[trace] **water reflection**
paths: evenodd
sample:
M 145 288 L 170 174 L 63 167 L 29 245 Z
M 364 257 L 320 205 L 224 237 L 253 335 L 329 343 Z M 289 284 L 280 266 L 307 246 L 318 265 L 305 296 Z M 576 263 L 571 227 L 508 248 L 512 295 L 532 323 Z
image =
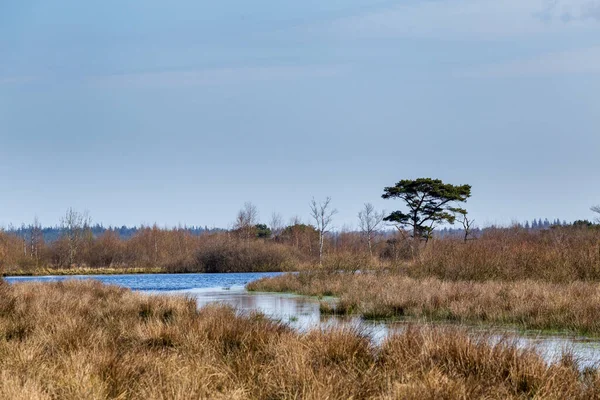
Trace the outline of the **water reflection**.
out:
M 260 312 L 271 318 L 281 321 L 296 329 L 303 331 L 311 329 L 338 326 L 350 327 L 366 335 L 376 344 L 381 344 L 391 333 L 401 333 L 410 325 L 432 326 L 432 324 L 412 320 L 392 323 L 365 321 L 360 318 L 339 318 L 328 316 L 321 316 L 318 299 L 295 295 L 275 293 L 257 293 L 247 292 L 242 285 L 229 288 L 194 289 L 168 292 L 169 293 L 190 295 L 196 297 L 199 307 L 212 303 L 228 304 L 243 313 Z M 492 341 L 505 340 L 511 340 L 520 347 L 534 346 L 547 362 L 557 362 L 565 351 L 571 351 L 579 362 L 581 368 L 597 366 L 600 362 L 600 341 L 574 337 L 525 334 L 503 328 L 475 327 L 467 327 L 468 331 L 475 336 L 486 334 Z M 436 323 L 435 326 L 449 326 L 446 324 Z
M 246 291 L 243 286 L 234 286 L 229 288 L 194 289 L 168 292 L 170 293 L 190 295 L 195 297 L 199 307 L 212 303 L 218 303 L 230 305 L 243 313 L 260 312 L 271 318 L 284 322 L 297 329 L 304 330 L 319 326 L 321 322 L 318 299 L 289 294 L 269 293 L 255 293 Z

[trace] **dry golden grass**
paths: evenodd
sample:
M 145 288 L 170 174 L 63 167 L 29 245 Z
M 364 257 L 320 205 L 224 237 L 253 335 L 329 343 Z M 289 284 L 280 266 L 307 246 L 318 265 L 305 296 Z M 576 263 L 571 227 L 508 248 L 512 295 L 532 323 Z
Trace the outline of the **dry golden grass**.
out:
M 441 239 L 431 241 L 412 262 L 406 263 L 399 268 L 404 274 L 417 278 L 430 277 L 434 276 L 444 280 L 475 280 L 479 281 L 496 280 L 514 281 L 528 279 L 541 280 L 558 283 L 572 282 L 577 280 L 592 281 L 600 281 L 600 229 L 590 228 L 563 227 L 548 230 L 532 231 L 517 228 L 489 230 L 476 240 L 467 243 L 454 239 Z
M 600 335 L 600 284 L 584 282 L 575 282 L 568 284 L 557 284 L 535 281 L 501 282 L 466 282 L 442 281 L 436 278 L 415 279 L 400 275 L 386 273 L 372 274 L 332 274 L 303 272 L 299 274 L 288 274 L 256 281 L 248 285 L 249 290 L 262 291 L 291 292 L 314 296 L 340 296 L 334 307 L 323 301 L 322 310 L 326 312 L 345 314 L 357 313 L 369 318 L 421 317 L 429 319 L 516 325 L 524 329 L 540 329 L 567 330 L 590 335 Z
M 130 271 L 137 273 L 237 272 L 278 271 L 296 270 L 300 264 L 311 262 L 311 257 L 294 246 L 271 240 L 255 238 L 248 241 L 240 239 L 234 234 L 215 233 L 196 236 L 180 229 L 174 230 L 160 229 L 154 227 L 141 229 L 136 235 L 129 239 L 120 239 L 116 233 L 109 231 L 97 238 L 91 237 L 79 244 L 74 261 L 70 264 L 69 242 L 64 238 L 51 242 L 41 244 L 39 252 L 34 255 L 29 249 L 29 244 L 20 237 L 0 231 L 0 272 L 6 275 L 63 275 L 105 273 L 126 273 Z
M 197 310 L 194 300 L 182 298 L 144 295 L 98 283 L 73 281 L 64 283 L 0 285 L 0 398 L 13 399 L 303 399 L 357 399 L 524 398 L 587 399 L 600 397 L 600 376 L 595 369 L 580 374 L 576 364 L 567 355 L 560 363 L 549 366 L 532 350 L 518 348 L 508 341 L 493 345 L 484 337 L 473 337 L 457 329 L 411 329 L 388 339 L 379 347 L 374 347 L 366 337 L 350 329 L 317 330 L 301 334 L 259 315 L 239 316 L 231 309 L 217 305 Z
M 293 271 L 299 263 L 300 255 L 296 249 L 275 242 L 262 240 L 228 240 L 220 235 L 211 239 L 205 239 L 202 246 L 197 249 L 193 257 L 175 262 L 166 265 L 166 272 L 206 272 L 210 273 L 227 272 L 254 272 Z
M 10 276 L 67 276 L 90 275 L 112 275 L 135 274 L 152 274 L 167 273 L 168 271 L 162 268 L 154 268 L 150 267 L 146 268 L 130 267 L 100 267 L 94 268 L 84 267 L 62 268 L 53 268 L 41 267 L 36 269 L 26 270 L 22 270 L 14 269 L 10 271 Z
M 390 269 L 414 278 L 436 277 L 445 280 L 474 280 L 478 281 L 499 280 L 512 281 L 530 279 L 561 283 L 581 280 L 600 282 L 600 227 L 557 227 L 546 230 L 527 230 L 518 228 L 488 229 L 467 243 L 456 237 L 436 238 L 413 249 L 410 241 L 402 236 L 381 238 L 373 246 L 373 256 L 369 256 L 363 236 L 355 232 L 346 232 L 327 238 L 325 258 L 320 266 L 314 228 L 302 225 L 302 229 L 296 229 L 273 239 L 257 238 L 246 240 L 234 232 L 208 234 L 195 236 L 181 229 L 169 230 L 156 227 L 142 229 L 130 239 L 121 240 L 115 232 L 107 232 L 101 236 L 84 241 L 76 252 L 77 256 L 71 264 L 68 242 L 64 238 L 40 245 L 39 252 L 33 253 L 29 248 L 28 242 L 17 236 L 0 232 L 0 271 L 9 275 L 71 274 L 71 270 L 93 272 L 135 270 L 146 272 L 227 272 L 296 271 L 306 269 L 342 271 Z M 295 237 L 303 231 L 309 236 Z

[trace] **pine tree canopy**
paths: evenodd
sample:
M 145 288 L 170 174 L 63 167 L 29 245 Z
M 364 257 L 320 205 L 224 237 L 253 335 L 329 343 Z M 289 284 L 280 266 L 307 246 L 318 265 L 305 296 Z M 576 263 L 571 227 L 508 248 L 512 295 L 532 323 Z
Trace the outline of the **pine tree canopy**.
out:
M 471 186 L 446 184 L 439 179 L 423 178 L 412 180 L 401 180 L 394 186 L 384 188 L 383 199 L 403 199 L 408 209 L 406 213 L 402 211 L 394 211 L 383 220 L 393 222 L 401 226 L 410 226 L 413 230 L 413 237 L 428 238 L 437 223 L 454 223 L 457 213 L 466 214 L 466 210 L 454 207 L 455 203 L 465 202 L 471 196 Z

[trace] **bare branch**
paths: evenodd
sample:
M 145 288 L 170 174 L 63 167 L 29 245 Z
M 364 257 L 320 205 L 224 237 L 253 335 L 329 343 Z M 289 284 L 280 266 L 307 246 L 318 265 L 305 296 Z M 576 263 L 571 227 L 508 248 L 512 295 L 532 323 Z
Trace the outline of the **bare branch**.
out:
M 337 210 L 331 208 L 331 198 L 327 197 L 325 200 L 319 203 L 313 198 L 310 203 L 310 212 L 311 216 L 315 221 L 317 230 L 319 234 L 319 261 L 321 265 L 322 263 L 324 242 L 324 237 L 331 227 L 332 220 L 334 215 L 337 214 Z
M 382 223 L 385 216 L 385 212 L 383 211 L 379 213 L 376 211 L 374 206 L 370 203 L 365 203 L 362 210 L 358 214 L 359 222 L 359 226 L 363 235 L 364 235 L 367 241 L 368 250 L 370 255 L 372 256 L 372 242 L 376 234 L 379 227 Z
M 240 234 L 248 241 L 252 235 L 255 226 L 258 222 L 258 209 L 253 203 L 249 202 L 245 202 L 243 207 L 238 212 L 234 225 L 234 229 Z
M 66 237 L 68 245 L 68 257 L 67 262 L 69 267 L 75 263 L 82 242 L 86 231 L 89 231 L 91 223 L 91 219 L 87 211 L 83 213 L 79 213 L 71 208 L 69 208 L 64 216 L 61 220 L 61 228 L 63 236 Z
M 599 215 L 599 216 L 595 218 L 595 221 L 600 224 L 600 205 L 595 205 L 590 208 L 591 211 Z
M 284 227 L 282 215 L 273 211 L 269 225 L 273 235 L 273 237 L 277 238 L 282 232 Z

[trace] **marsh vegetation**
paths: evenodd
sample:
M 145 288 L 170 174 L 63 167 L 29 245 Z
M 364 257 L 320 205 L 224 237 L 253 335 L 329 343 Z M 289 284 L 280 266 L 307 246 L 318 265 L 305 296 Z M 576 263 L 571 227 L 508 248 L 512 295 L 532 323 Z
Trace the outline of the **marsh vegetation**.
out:
M 257 313 L 243 314 L 221 304 L 200 307 L 193 298 L 151 296 L 96 282 L 17 283 L 0 285 L 0 397 L 36 399 L 123 398 L 237 398 L 241 399 L 314 398 L 600 398 L 600 374 L 595 367 L 583 368 L 569 351 L 559 361 L 549 363 L 533 348 L 519 346 L 509 337 L 499 341 L 485 333 L 473 334 L 460 327 L 460 323 L 502 325 L 527 329 L 557 330 L 599 337 L 600 289 L 600 230 L 592 222 L 550 226 L 476 229 L 466 210 L 458 206 L 470 196 L 470 185 L 450 186 L 437 180 L 420 179 L 385 188 L 384 198 L 401 198 L 410 211 L 378 212 L 368 203 L 359 214 L 360 231 L 330 231 L 335 212 L 330 199 L 310 202 L 314 226 L 294 218 L 287 227 L 276 214 L 269 226 L 260 223 L 255 206 L 246 202 L 231 230 L 195 234 L 185 229 L 140 228 L 133 236 L 124 239 L 111 230 L 92 235 L 88 220 L 70 210 L 59 239 L 46 243 L 34 224 L 25 237 L 0 231 L 0 266 L 4 274 L 154 272 L 220 272 L 295 271 L 249 283 L 248 290 L 288 292 L 320 297 L 333 296 L 336 300 L 321 302 L 321 314 L 351 315 L 374 320 L 391 320 L 410 317 L 425 321 L 458 321 L 454 327 L 411 326 L 375 344 L 364 331 L 343 325 L 294 331 L 292 319 L 281 322 Z M 438 224 L 461 223 L 463 230 L 434 233 Z M 384 222 L 395 224 L 396 231 L 380 231 Z
M 575 359 L 566 353 L 559 362 L 548 365 L 534 350 L 520 348 L 509 340 L 491 341 L 484 336 L 473 337 L 460 329 L 444 328 L 413 328 L 389 337 L 378 347 L 358 330 L 335 328 L 298 333 L 285 325 L 257 314 L 239 315 L 231 308 L 215 305 L 198 309 L 192 299 L 170 296 L 149 296 L 94 282 L 69 281 L 60 283 L 0 285 L 0 397 L 15 399 L 186 399 L 191 398 L 262 399 L 435 398 L 594 398 L 600 396 L 600 376 L 596 369 L 580 370 Z

